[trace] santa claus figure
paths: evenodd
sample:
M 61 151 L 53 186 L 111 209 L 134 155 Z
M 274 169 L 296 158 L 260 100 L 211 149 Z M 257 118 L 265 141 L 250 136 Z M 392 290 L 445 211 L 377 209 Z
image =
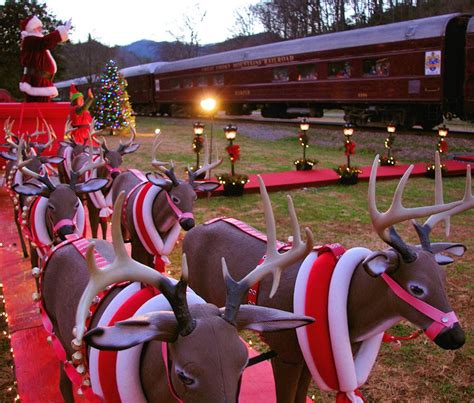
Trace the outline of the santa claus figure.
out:
M 23 68 L 23 74 L 19 86 L 21 91 L 25 93 L 27 102 L 48 102 L 59 94 L 53 83 L 53 77 L 57 70 L 57 66 L 55 61 L 50 52 L 56 45 L 68 39 L 68 32 L 71 27 L 71 23 L 70 19 L 64 26 L 59 26 L 52 32 L 46 35 L 42 33 L 42 24 L 37 16 L 31 16 L 25 19 L 20 22 L 22 41 L 21 46 L 20 61 Z
M 71 134 L 76 144 L 87 144 L 89 139 L 90 125 L 93 119 L 89 111 L 89 109 L 92 104 L 94 96 L 90 88 L 88 91 L 88 97 L 86 101 L 84 101 L 84 97 L 82 93 L 78 91 L 74 84 L 71 84 L 70 89 L 70 93 L 71 109 L 69 117 L 71 122 L 72 127 L 76 129 Z M 96 145 L 95 143 L 91 145 Z

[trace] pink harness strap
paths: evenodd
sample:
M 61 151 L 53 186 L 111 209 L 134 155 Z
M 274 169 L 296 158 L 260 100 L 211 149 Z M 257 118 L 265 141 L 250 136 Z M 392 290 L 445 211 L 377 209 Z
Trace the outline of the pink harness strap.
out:
M 427 316 L 434 321 L 425 331 L 425 334 L 433 341 L 439 333 L 445 328 L 451 328 L 456 323 L 458 323 L 458 319 L 453 311 L 446 313 L 411 295 L 405 290 L 394 280 L 390 276 L 385 273 L 381 275 L 382 278 L 396 295 L 401 299 L 420 312 Z
M 53 233 L 57 233 L 60 228 L 64 226 L 71 225 L 69 226 L 75 227 L 75 223 L 74 220 L 70 219 L 62 219 L 56 223 L 53 227 Z
M 171 366 L 171 361 L 168 354 L 168 344 L 164 342 L 161 343 L 162 349 L 162 356 L 164 363 L 169 389 L 172 395 L 175 399 L 177 402 L 181 403 L 182 401 L 178 396 L 176 391 L 172 383 L 171 376 L 170 368 Z
M 176 205 L 171 198 L 168 192 L 165 192 L 166 197 L 170 207 L 176 215 L 179 221 L 181 221 L 188 218 L 192 218 L 193 219 L 194 217 L 192 213 L 188 212 L 183 213 Z

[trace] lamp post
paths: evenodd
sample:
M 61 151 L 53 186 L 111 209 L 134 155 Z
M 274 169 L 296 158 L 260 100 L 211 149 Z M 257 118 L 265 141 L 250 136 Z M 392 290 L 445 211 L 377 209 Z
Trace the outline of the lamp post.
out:
M 235 175 L 235 171 L 234 167 L 235 157 L 233 151 L 232 153 L 233 141 L 235 140 L 237 132 L 237 127 L 234 125 L 230 124 L 224 127 L 224 133 L 226 138 L 229 142 L 228 151 L 230 160 L 231 162 L 231 175 L 233 176 Z M 231 152 L 229 152 L 230 149 Z
M 394 122 L 390 122 L 387 127 L 388 136 L 385 140 L 384 142 L 384 146 L 387 150 L 387 157 L 384 165 L 393 165 L 397 164 L 395 159 L 392 155 L 392 147 L 396 130 L 396 125 Z
M 213 144 L 213 129 L 214 115 L 217 104 L 216 100 L 210 97 L 202 100 L 201 99 L 200 105 L 203 110 L 210 116 L 211 120 L 210 136 L 209 153 L 209 158 L 212 158 Z M 211 170 L 207 170 L 206 178 L 210 178 L 211 176 Z
M 344 125 L 343 131 L 345 138 L 345 153 L 347 157 L 347 169 L 350 170 L 350 155 L 354 153 L 355 148 L 355 144 L 352 140 L 352 136 L 354 132 L 354 128 L 352 124 L 348 123 Z
M 449 129 L 444 125 L 440 127 L 439 126 L 438 132 L 439 142 L 438 140 L 437 146 L 437 150 L 440 154 L 440 161 L 441 159 L 441 154 L 446 153 L 448 149 L 448 145 L 446 139 L 448 135 L 449 131 Z
M 299 137 L 300 143 L 303 148 L 303 163 L 305 163 L 306 159 L 306 148 L 308 148 L 308 141 L 307 132 L 309 129 L 309 123 L 305 117 L 299 124 L 299 129 L 300 127 L 301 134 Z
M 193 143 L 193 149 L 196 154 L 196 165 L 195 170 L 199 169 L 200 167 L 200 151 L 202 150 L 203 144 L 202 133 L 203 135 L 205 125 L 203 123 L 199 122 L 195 122 L 193 125 L 194 136 Z

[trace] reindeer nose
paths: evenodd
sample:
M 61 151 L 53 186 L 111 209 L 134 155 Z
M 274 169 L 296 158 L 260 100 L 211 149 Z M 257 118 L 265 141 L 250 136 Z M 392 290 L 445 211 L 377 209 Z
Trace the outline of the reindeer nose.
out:
M 465 336 L 464 332 L 459 324 L 460 323 L 455 323 L 452 328 L 448 329 L 437 336 L 434 340 L 435 343 L 442 348 L 448 350 L 453 350 L 458 349 L 464 345 L 465 341 Z
M 74 233 L 74 229 L 75 229 L 73 225 L 64 225 L 58 229 L 57 234 L 62 241 L 65 241 L 66 239 L 66 235 L 70 235 Z
M 188 231 L 194 227 L 195 226 L 195 222 L 193 218 L 186 218 L 182 220 L 180 220 L 180 224 L 183 229 L 183 230 Z

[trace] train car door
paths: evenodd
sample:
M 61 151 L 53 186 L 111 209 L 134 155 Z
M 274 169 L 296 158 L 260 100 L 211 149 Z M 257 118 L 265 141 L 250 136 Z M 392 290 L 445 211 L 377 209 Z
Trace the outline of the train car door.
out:
M 466 33 L 465 58 L 465 71 L 464 94 L 464 114 L 463 119 L 467 120 L 474 121 L 474 17 L 471 17 L 469 21 Z
M 446 28 L 445 41 L 444 61 L 443 84 L 443 92 L 444 96 L 443 105 L 443 114 L 453 114 L 459 116 L 463 116 L 464 98 L 463 93 L 465 69 L 465 54 L 466 32 L 469 17 L 465 16 L 460 16 L 450 20 Z

